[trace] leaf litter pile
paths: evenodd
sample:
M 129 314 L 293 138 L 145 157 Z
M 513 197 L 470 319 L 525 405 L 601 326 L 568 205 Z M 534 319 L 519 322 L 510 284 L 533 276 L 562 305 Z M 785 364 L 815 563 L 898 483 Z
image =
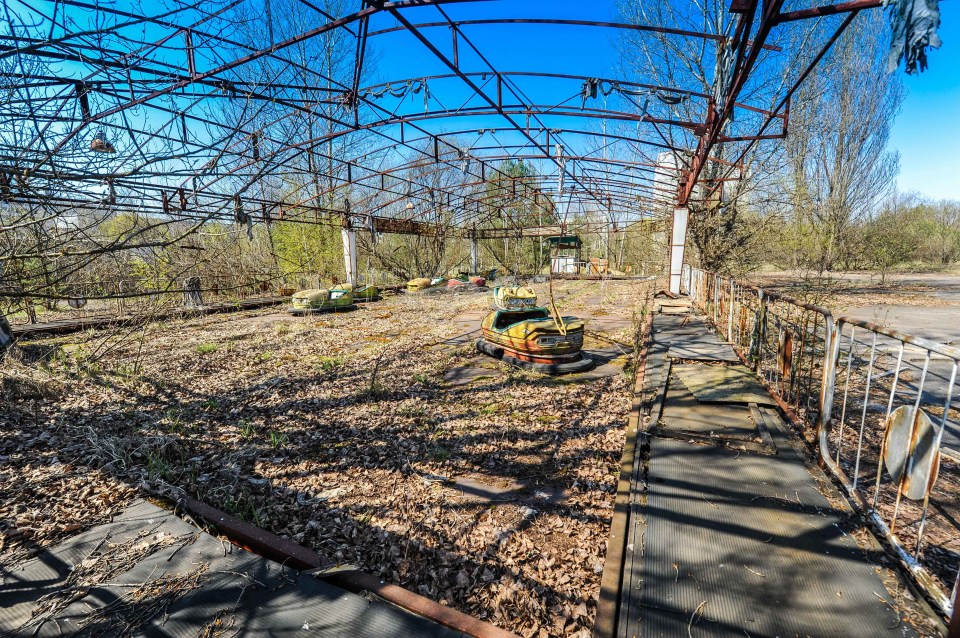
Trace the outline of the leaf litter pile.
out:
M 562 313 L 590 318 L 586 348 L 614 348 L 614 374 L 597 378 L 552 378 L 511 368 L 474 352 L 475 325 L 466 328 L 462 317 L 480 318 L 489 306 L 489 295 L 441 293 L 389 297 L 351 313 L 291 317 L 279 308 L 150 325 L 121 339 L 104 333 L 87 333 L 23 344 L 6 359 L 31 381 L 26 392 L 6 378 L 0 417 L 0 562 L 10 564 L 83 529 L 108 520 L 139 495 L 192 496 L 328 556 L 524 636 L 588 636 L 594 617 L 630 401 L 631 348 L 650 289 L 645 283 L 621 282 L 561 282 L 553 286 Z M 481 371 L 468 383 L 448 383 L 443 375 L 456 367 Z

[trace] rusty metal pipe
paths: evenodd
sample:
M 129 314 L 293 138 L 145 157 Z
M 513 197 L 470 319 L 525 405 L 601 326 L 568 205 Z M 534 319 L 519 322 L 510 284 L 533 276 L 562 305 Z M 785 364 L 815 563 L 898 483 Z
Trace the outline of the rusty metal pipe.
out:
M 893 338 L 905 343 L 918 346 L 927 350 L 950 358 L 956 361 L 960 361 L 960 349 L 927 339 L 915 336 L 882 326 L 872 322 L 855 319 L 846 316 L 838 318 L 838 323 L 852 325 L 864 328 L 873 332 Z

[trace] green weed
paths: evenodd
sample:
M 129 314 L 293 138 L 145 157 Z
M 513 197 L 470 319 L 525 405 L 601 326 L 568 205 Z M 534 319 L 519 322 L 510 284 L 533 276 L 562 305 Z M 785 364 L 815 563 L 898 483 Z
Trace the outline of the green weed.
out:
M 248 440 L 256 436 L 256 430 L 255 426 L 247 422 L 242 422 L 240 430 L 240 435 L 243 440 Z
M 286 433 L 271 431 L 270 434 L 270 443 L 274 449 L 278 449 L 286 445 L 288 441 L 288 437 Z
M 344 361 L 343 357 L 321 357 L 318 363 L 318 365 L 322 371 L 331 371 L 343 365 Z
M 480 413 L 486 415 L 492 415 L 497 413 L 501 409 L 500 404 L 496 403 L 492 403 L 484 406 L 480 409 Z
M 150 478 L 164 478 L 168 476 L 169 470 L 169 465 L 159 452 L 150 449 L 147 453 L 147 470 Z
M 432 460 L 439 462 L 443 462 L 447 461 L 450 457 L 452 453 L 449 449 L 445 447 L 439 446 L 432 451 L 431 456 Z

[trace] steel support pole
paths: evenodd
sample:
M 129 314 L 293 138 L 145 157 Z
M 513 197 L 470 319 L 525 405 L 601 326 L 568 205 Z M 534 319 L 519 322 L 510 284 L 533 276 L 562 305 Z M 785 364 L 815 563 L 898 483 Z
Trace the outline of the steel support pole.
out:
M 672 236 L 671 241 L 669 273 L 670 277 L 670 292 L 676 294 L 680 294 L 685 244 L 689 211 L 687 207 L 679 207 L 674 209 L 673 213 Z
M 480 267 L 479 252 L 479 243 L 477 238 L 473 237 L 471 240 L 471 269 L 473 274 L 479 274 Z
M 343 245 L 343 252 L 346 278 L 346 282 L 353 286 L 357 286 L 357 260 L 356 231 L 352 228 L 341 228 L 341 234 Z
M 720 288 L 721 280 L 720 275 L 714 275 L 713 298 L 713 320 L 714 326 L 718 325 L 719 317 L 719 303 L 721 296 Z

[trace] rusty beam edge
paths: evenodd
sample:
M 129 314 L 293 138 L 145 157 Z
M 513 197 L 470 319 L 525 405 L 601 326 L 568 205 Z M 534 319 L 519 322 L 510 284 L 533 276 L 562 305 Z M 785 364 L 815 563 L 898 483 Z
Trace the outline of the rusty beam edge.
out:
M 644 344 L 637 358 L 637 375 L 635 380 L 630 414 L 628 418 L 626 437 L 612 519 L 598 598 L 598 606 L 593 631 L 594 638 L 614 638 L 619 610 L 619 604 L 630 510 L 631 487 L 641 422 L 642 398 L 646 367 L 646 361 L 652 327 L 652 313 L 649 313 L 644 324 Z
M 881 0 L 854 0 L 847 2 L 842 2 L 837 4 L 820 6 L 787 12 L 782 12 L 777 15 L 775 19 L 777 24 L 782 24 L 788 22 L 805 19 L 827 16 L 856 11 L 881 7 L 885 3 Z
M 407 611 L 474 638 L 519 638 L 517 635 L 424 597 L 398 586 L 388 583 L 373 575 L 358 571 L 347 571 L 317 576 L 333 585 L 354 593 L 368 592 Z M 334 561 L 288 539 L 283 538 L 190 497 L 185 495 L 178 503 L 189 513 L 214 525 L 220 533 L 257 554 L 301 571 L 313 569 L 326 569 L 336 565 Z

